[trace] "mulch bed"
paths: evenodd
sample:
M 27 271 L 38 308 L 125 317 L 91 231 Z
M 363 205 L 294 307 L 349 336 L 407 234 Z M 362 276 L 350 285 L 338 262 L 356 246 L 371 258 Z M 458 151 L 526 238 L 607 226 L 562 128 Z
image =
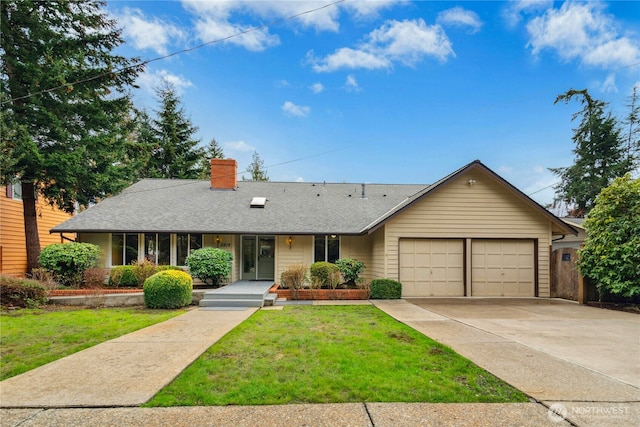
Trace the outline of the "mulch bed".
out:
M 608 302 L 588 301 L 587 305 L 599 308 L 614 310 L 627 312 L 631 313 L 640 314 L 640 305 L 632 303 L 620 303 Z

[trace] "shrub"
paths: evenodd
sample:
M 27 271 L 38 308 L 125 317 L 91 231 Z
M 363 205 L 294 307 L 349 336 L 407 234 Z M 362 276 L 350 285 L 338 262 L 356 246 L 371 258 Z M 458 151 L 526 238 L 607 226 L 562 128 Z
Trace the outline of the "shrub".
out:
M 340 278 L 340 272 L 338 266 L 332 263 L 322 261 L 313 263 L 310 267 L 310 275 L 313 288 L 314 287 L 327 287 L 333 289 L 339 284 Z
M 281 275 L 281 286 L 294 290 L 301 289 L 306 281 L 308 280 L 307 271 L 307 267 L 301 264 L 295 264 L 289 266 Z
M 59 243 L 46 246 L 41 252 L 39 262 L 41 266 L 54 274 L 62 284 L 77 287 L 82 281 L 82 275 L 83 271 L 96 266 L 100 255 L 100 248 L 96 245 L 88 243 L 80 243 L 75 242 L 63 244 Z
M 48 290 L 52 290 L 58 288 L 58 284 L 55 280 L 53 274 L 44 268 L 34 268 L 28 276 L 31 280 L 38 282 L 42 285 Z
M 231 263 L 234 257 L 231 253 L 219 248 L 202 248 L 193 251 L 186 258 L 185 263 L 189 268 L 191 275 L 200 279 L 205 283 L 217 286 L 219 282 L 229 276 L 231 272 Z
M 617 296 L 640 297 L 640 179 L 632 179 L 628 173 L 625 177 L 616 178 L 608 187 L 602 189 L 595 201 L 595 205 L 583 223 L 588 236 L 579 254 L 578 266 L 581 273 L 595 282 L 600 295 L 610 293 Z
M 0 305 L 4 307 L 36 308 L 40 305 L 46 304 L 47 300 L 47 289 L 41 284 L 33 280 L 16 278 L 0 275 Z
M 174 270 L 166 270 L 157 273 L 148 278 L 145 282 L 143 288 L 145 305 L 149 308 L 164 309 L 170 309 L 179 308 L 191 304 L 192 298 L 193 283 L 190 275 L 182 271 Z
M 355 259 L 349 258 L 341 258 L 343 259 L 338 259 L 335 263 L 343 277 L 345 281 L 349 284 L 355 285 L 359 280 L 359 275 L 364 271 L 365 267 L 364 263 Z
M 138 279 L 134 271 L 134 265 L 125 265 L 112 268 L 110 273 L 109 280 L 109 286 L 118 287 L 122 286 L 127 287 L 138 287 Z
M 400 299 L 402 291 L 402 286 L 400 282 L 390 279 L 375 279 L 371 281 L 370 290 L 370 299 Z
M 101 288 L 104 284 L 105 274 L 105 270 L 101 268 L 97 267 L 94 267 L 84 270 L 83 274 L 83 278 L 84 286 L 88 288 Z
M 157 265 L 153 262 L 145 258 L 141 262 L 136 261 L 132 262 L 133 273 L 137 280 L 137 286 L 142 287 L 147 279 L 154 274 L 159 271 Z

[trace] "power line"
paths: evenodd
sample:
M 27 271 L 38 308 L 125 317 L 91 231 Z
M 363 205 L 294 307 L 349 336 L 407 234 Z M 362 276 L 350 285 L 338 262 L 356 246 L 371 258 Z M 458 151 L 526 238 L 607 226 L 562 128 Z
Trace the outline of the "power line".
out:
M 129 69 L 144 66 L 150 63 L 166 59 L 181 54 L 190 52 L 204 47 L 209 45 L 223 42 L 240 36 L 266 28 L 273 25 L 278 25 L 295 19 L 307 14 L 310 14 L 336 5 L 347 0 L 337 0 L 319 7 L 307 10 L 287 17 L 274 20 L 264 24 L 246 29 L 222 38 L 213 40 L 188 48 L 170 53 L 166 55 L 150 59 L 113 71 L 103 73 L 84 79 L 79 80 L 54 87 L 7 100 L 0 104 L 2 105 L 24 99 L 30 98 L 34 96 L 52 92 L 101 78 L 108 75 L 119 74 Z
M 558 184 L 561 181 L 558 181 L 539 189 L 533 192 L 528 194 L 528 196 L 531 196 L 544 190 L 554 186 Z

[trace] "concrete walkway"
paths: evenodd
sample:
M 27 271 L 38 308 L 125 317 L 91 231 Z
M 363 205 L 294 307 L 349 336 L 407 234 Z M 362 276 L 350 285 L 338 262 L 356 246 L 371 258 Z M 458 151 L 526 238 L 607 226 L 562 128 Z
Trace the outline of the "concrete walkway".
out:
M 640 426 L 640 315 L 582 306 L 562 300 L 542 299 L 479 299 L 469 298 L 435 299 L 372 301 L 376 306 L 398 320 L 453 349 L 470 360 L 549 407 L 566 412 L 567 419 L 579 426 Z
M 633 378 L 611 365 L 604 374 L 592 366 L 583 366 L 585 359 L 598 360 L 599 348 L 580 347 L 579 352 L 591 351 L 592 356 L 574 360 L 561 354 L 562 346 L 538 336 L 539 344 L 527 331 L 538 325 L 537 331 L 548 330 L 550 336 L 559 336 L 577 326 L 570 321 L 582 322 L 594 341 L 611 327 L 622 333 L 621 342 L 630 347 L 620 350 L 627 355 L 617 359 L 634 364 L 625 358 L 637 356 L 638 334 L 628 338 L 636 329 L 640 316 L 566 304 L 562 306 L 544 303 L 549 308 L 515 307 L 503 299 L 505 314 L 496 307 L 469 306 L 472 302 L 461 300 L 413 301 L 417 304 L 401 301 L 375 301 L 377 306 L 399 320 L 435 339 L 448 345 L 486 369 L 544 403 L 496 404 L 358 403 L 348 404 L 208 407 L 138 408 L 227 332 L 254 313 L 256 309 L 222 311 L 218 310 L 194 309 L 181 316 L 99 345 L 4 381 L 0 385 L 0 426 L 98 426 L 111 425 L 134 426 L 310 426 L 421 426 L 426 425 L 485 426 L 489 425 L 546 426 L 576 425 L 585 426 L 638 426 L 640 419 L 638 387 Z M 567 324 L 566 330 L 552 329 L 550 312 L 556 312 L 555 323 Z M 316 302 L 314 304 L 369 304 L 365 301 L 343 302 Z M 546 408 L 552 405 L 557 412 L 567 411 L 565 416 L 556 416 Z M 608 352 L 603 358 L 613 358 Z
M 182 315 L 103 343 L 0 382 L 0 406 L 17 408 L 92 407 L 137 406 L 149 400 L 214 343 L 232 329 L 253 314 L 256 308 L 231 311 L 219 311 L 200 309 L 191 310 Z

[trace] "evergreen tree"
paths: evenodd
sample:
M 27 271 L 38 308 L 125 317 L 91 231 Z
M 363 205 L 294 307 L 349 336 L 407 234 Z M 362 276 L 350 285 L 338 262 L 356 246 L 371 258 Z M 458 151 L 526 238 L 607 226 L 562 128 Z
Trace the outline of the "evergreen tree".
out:
M 596 196 L 616 178 L 622 176 L 631 170 L 632 163 L 627 155 L 627 151 L 616 120 L 610 113 L 605 113 L 606 103 L 592 99 L 587 90 L 571 90 L 558 96 L 554 104 L 562 101 L 567 103 L 575 97 L 580 97 L 584 108 L 573 115 L 572 120 L 582 116 L 580 124 L 574 131 L 573 140 L 576 146 L 574 150 L 575 160 L 572 166 L 560 168 L 550 168 L 551 171 L 560 176 L 561 181 L 555 188 L 560 199 L 573 207 L 572 214 L 576 216 L 584 216 L 590 211 L 594 204 Z
M 37 226 L 36 196 L 71 213 L 76 203 L 87 205 L 128 185 L 130 177 L 122 161 L 128 129 L 121 128 L 127 124 L 131 103 L 127 91 L 143 68 L 135 58 L 130 59 L 111 52 L 124 42 L 115 22 L 102 11 L 105 2 L 90 0 L 64 1 L 39 1 L 18 0 L 0 2 L 0 91 L 2 95 L 2 151 L 3 159 L 0 179 L 4 185 L 16 179 L 21 182 L 22 190 L 28 270 L 37 267 L 40 248 Z
M 629 96 L 629 102 L 627 105 L 629 112 L 623 121 L 625 126 L 626 136 L 625 134 L 627 155 L 630 161 L 633 163 L 632 168 L 638 169 L 640 160 L 640 103 L 638 91 L 640 85 L 636 85 L 633 89 L 632 95 Z
M 250 179 L 245 179 L 244 174 L 241 179 L 251 181 L 269 181 L 269 178 L 263 166 L 264 162 L 255 150 L 252 156 L 252 163 L 247 167 L 246 172 L 250 174 Z
M 198 129 L 186 115 L 184 110 L 173 86 L 167 83 L 156 91 L 160 101 L 160 109 L 156 111 L 157 117 L 152 122 L 152 133 L 157 145 L 149 161 L 148 169 L 149 177 L 189 179 L 196 179 L 202 174 L 202 159 L 204 155 L 203 149 L 198 147 L 200 140 L 193 138 Z
M 212 138 L 208 145 L 204 150 L 204 156 L 201 161 L 201 179 L 209 179 L 211 175 L 210 163 L 210 159 L 216 158 L 217 159 L 224 159 L 224 153 L 222 147 L 218 143 L 215 138 Z

